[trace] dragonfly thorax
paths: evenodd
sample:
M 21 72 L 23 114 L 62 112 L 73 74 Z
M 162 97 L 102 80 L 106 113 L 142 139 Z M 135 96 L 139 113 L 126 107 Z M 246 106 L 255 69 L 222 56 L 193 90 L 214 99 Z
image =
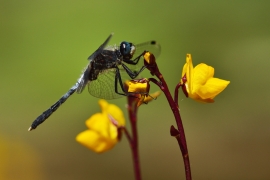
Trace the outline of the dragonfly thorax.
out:
M 102 53 L 99 54 L 91 61 L 89 65 L 90 67 L 89 77 L 88 78 L 90 81 L 95 80 L 98 78 L 99 73 L 105 70 L 109 69 L 114 68 L 120 63 L 121 63 L 122 58 L 119 52 L 119 50 L 112 51 L 110 50 L 103 50 Z

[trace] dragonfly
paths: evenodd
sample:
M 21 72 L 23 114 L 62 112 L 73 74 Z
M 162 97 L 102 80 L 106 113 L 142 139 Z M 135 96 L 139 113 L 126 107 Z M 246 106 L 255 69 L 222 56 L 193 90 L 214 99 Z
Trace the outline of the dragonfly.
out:
M 150 41 L 135 45 L 132 42 L 122 41 L 119 46 L 114 45 L 106 47 L 113 35 L 112 32 L 107 39 L 100 46 L 95 52 L 88 57 L 88 64 L 83 71 L 83 72 L 75 84 L 55 103 L 34 120 L 28 131 L 35 129 L 48 118 L 75 92 L 79 94 L 82 93 L 86 86 L 88 86 L 88 90 L 91 95 L 98 98 L 107 99 L 113 99 L 125 96 L 127 95 L 123 85 L 123 77 L 127 76 L 132 79 L 135 79 L 145 68 L 142 62 L 141 57 L 146 53 L 144 52 L 149 51 L 157 57 L 159 56 L 161 49 L 160 45 L 155 41 Z

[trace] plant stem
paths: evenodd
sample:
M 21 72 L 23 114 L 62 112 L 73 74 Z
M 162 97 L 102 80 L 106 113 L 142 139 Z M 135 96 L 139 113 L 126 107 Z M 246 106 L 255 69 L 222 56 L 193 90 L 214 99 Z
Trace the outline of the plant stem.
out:
M 170 93 L 167 85 L 166 82 L 161 74 L 160 75 L 161 78 L 159 78 L 162 83 L 162 85 L 164 88 L 164 94 L 165 94 L 171 108 L 175 117 L 175 118 L 179 133 L 180 137 L 176 139 L 178 140 L 184 162 L 185 167 L 186 179 L 187 180 L 191 180 L 191 172 L 189 158 L 187 146 L 185 134 L 179 109 L 175 102 L 174 101 Z
M 188 151 L 185 134 L 183 126 L 182 121 L 180 114 L 180 111 L 178 107 L 177 101 L 175 102 L 172 97 L 169 90 L 166 82 L 163 77 L 163 76 L 159 71 L 158 67 L 156 65 L 154 73 L 157 76 L 160 81 L 160 82 L 152 78 L 149 78 L 149 80 L 153 82 L 159 86 L 164 93 L 166 97 L 174 115 L 178 129 L 179 135 L 177 136 L 175 136 L 178 142 L 182 155 L 184 163 L 185 169 L 186 180 L 190 180 L 192 179 L 191 175 L 191 171 L 189 158 Z M 177 95 L 174 97 L 176 98 L 179 96 Z
M 137 104 L 135 103 L 137 100 L 138 99 L 131 96 L 128 96 L 128 109 L 129 117 L 131 125 L 132 137 L 132 141 L 129 141 L 132 153 L 133 160 L 133 164 L 135 177 L 136 180 L 141 180 L 140 164 L 139 159 L 138 142 L 137 124 L 137 109 L 138 111 Z

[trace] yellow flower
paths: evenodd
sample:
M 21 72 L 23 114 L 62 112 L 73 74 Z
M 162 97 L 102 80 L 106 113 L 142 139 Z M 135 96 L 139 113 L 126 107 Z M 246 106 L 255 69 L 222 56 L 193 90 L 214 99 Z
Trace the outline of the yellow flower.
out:
M 186 63 L 183 68 L 182 75 L 181 83 L 185 85 L 184 86 L 186 90 L 186 94 L 191 98 L 198 101 L 203 102 L 214 102 L 213 98 L 223 91 L 227 86 L 230 82 L 231 81 L 221 80 L 223 79 L 214 78 L 214 68 L 203 63 L 202 63 L 198 65 L 194 68 L 192 63 L 191 54 L 187 54 L 186 59 Z
M 126 84 L 128 88 L 128 93 L 143 94 L 148 94 L 149 92 L 150 86 L 149 81 L 145 78 L 143 79 L 134 80 L 126 81 Z
M 102 111 L 101 113 L 97 113 L 93 115 L 86 121 L 86 125 L 89 129 L 77 135 L 76 140 L 77 141 L 83 145 L 94 151 L 98 153 L 104 152 L 113 148 L 114 146 L 118 141 L 118 128 L 124 126 L 125 126 L 125 121 L 123 113 L 120 108 L 115 105 L 111 104 L 110 104 L 104 100 L 100 100 L 99 103 L 100 106 Z
M 126 84 L 127 90 L 127 92 L 131 94 L 131 96 L 137 97 L 138 99 L 137 106 L 139 106 L 143 103 L 147 103 L 151 101 L 160 95 L 160 92 L 158 91 L 154 93 L 149 95 L 150 86 L 149 81 L 148 79 L 144 78 L 142 79 L 126 81 L 125 86 Z

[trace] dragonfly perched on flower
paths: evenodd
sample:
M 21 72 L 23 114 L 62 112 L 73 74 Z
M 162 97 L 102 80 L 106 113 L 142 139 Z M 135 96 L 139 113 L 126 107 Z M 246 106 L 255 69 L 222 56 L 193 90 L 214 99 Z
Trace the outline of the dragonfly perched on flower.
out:
M 124 41 L 120 43 L 120 46 L 110 46 L 106 47 L 111 38 L 114 34 L 110 34 L 108 38 L 105 41 L 93 54 L 88 57 L 89 62 L 80 77 L 77 81 L 76 84 L 71 87 L 69 91 L 62 96 L 58 101 L 40 115 L 36 119 L 32 124 L 28 130 L 30 131 L 34 129 L 42 123 L 68 99 L 75 91 L 80 94 L 85 88 L 88 84 L 88 90 L 91 95 L 99 98 L 106 99 L 113 99 L 121 97 L 128 94 L 125 92 L 123 84 L 124 76 L 127 76 L 132 79 L 135 79 L 145 68 L 142 62 L 141 58 L 146 51 L 150 51 L 155 54 L 156 57 L 159 56 L 161 49 L 159 44 L 155 41 L 150 41 L 143 43 L 135 45 L 132 43 Z

